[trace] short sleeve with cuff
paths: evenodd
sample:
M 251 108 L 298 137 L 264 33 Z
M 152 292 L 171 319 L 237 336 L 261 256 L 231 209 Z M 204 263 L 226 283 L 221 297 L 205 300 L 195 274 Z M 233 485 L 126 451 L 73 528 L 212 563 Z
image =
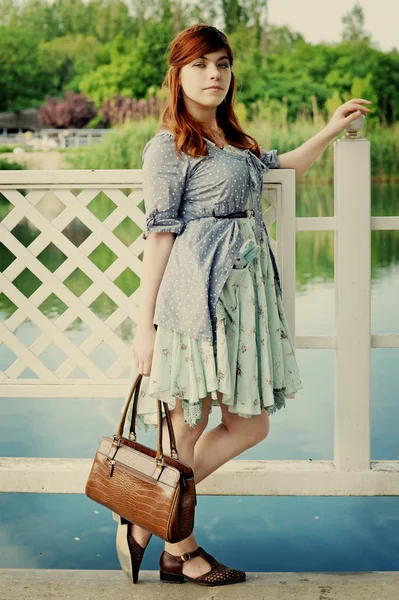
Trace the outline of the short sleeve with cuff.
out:
M 180 215 L 179 210 L 183 195 L 188 167 L 188 157 L 181 152 L 181 158 L 176 154 L 174 137 L 168 133 L 161 133 L 151 138 L 144 147 L 142 155 L 143 187 L 144 201 L 146 212 L 146 221 L 142 236 L 145 240 L 151 232 L 172 232 L 179 236 L 182 232 L 185 224 Z
M 261 146 L 262 155 L 260 159 L 269 169 L 275 169 L 280 168 L 280 165 L 279 160 L 277 154 L 278 150 L 277 149 L 273 149 L 269 151 L 264 150 Z

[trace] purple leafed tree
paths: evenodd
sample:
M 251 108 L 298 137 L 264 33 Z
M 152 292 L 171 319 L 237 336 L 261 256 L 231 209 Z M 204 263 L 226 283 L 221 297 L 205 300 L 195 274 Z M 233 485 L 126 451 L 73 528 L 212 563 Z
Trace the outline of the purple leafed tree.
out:
M 105 125 L 115 126 L 130 121 L 143 119 L 149 116 L 153 116 L 158 118 L 164 105 L 164 102 L 154 96 L 148 99 L 139 99 L 126 97 L 119 95 L 114 95 L 112 98 L 105 101 L 99 110 L 99 112 Z
M 84 128 L 97 114 L 94 103 L 87 98 L 83 93 L 77 94 L 71 91 L 67 91 L 64 100 L 53 98 L 46 96 L 47 103 L 39 108 L 39 120 L 44 125 L 55 128 Z

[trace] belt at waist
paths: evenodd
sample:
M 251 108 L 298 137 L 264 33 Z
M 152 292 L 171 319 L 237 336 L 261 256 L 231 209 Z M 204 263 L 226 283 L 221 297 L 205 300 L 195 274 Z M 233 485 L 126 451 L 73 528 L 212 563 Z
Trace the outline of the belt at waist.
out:
M 247 209 L 249 210 L 241 211 L 237 211 L 233 213 L 231 213 L 227 215 L 215 215 L 212 211 L 212 216 L 216 218 L 247 218 L 255 215 L 255 211 L 251 209 Z

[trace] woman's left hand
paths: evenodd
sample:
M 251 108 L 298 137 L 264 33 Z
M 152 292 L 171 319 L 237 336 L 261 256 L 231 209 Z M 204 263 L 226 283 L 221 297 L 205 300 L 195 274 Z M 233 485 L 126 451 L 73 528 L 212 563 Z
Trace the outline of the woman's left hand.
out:
M 372 102 L 365 99 L 360 99 L 356 98 L 350 100 L 339 106 L 326 126 L 325 129 L 329 134 L 334 137 L 342 132 L 349 124 L 349 123 L 357 118 L 362 114 L 366 114 L 371 110 L 362 106 L 360 103 L 372 104 Z

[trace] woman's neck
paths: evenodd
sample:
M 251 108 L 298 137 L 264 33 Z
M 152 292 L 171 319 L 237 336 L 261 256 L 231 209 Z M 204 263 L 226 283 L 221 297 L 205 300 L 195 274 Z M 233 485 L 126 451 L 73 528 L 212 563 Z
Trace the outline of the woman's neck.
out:
M 227 143 L 227 141 L 223 131 L 222 131 L 220 127 L 218 130 L 205 130 L 206 137 L 215 143 L 218 147 L 223 148 Z

